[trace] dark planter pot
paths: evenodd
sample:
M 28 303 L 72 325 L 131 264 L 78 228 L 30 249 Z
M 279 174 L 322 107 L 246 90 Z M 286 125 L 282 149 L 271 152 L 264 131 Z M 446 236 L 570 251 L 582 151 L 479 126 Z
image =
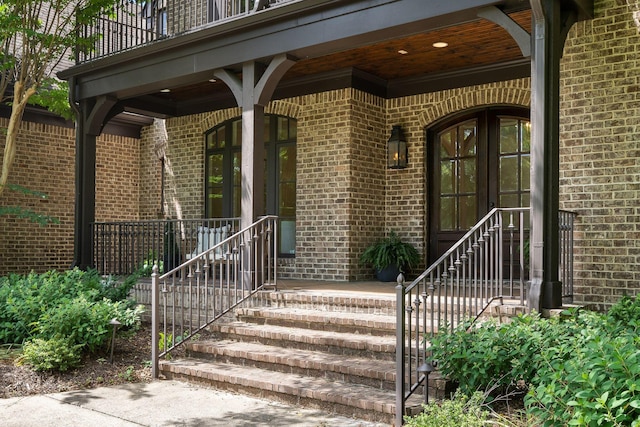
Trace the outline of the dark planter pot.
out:
M 396 282 L 397 277 L 400 273 L 399 268 L 395 265 L 389 265 L 383 269 L 377 270 L 376 275 L 377 279 L 382 282 Z

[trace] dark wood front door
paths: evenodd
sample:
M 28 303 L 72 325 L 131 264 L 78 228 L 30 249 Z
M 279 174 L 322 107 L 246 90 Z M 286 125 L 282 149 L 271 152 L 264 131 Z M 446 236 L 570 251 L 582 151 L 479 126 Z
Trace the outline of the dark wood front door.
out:
M 529 110 L 519 108 L 494 107 L 462 113 L 427 130 L 427 162 L 429 173 L 428 203 L 427 210 L 429 214 L 429 258 L 432 263 L 451 247 L 493 207 L 514 207 L 529 206 L 530 135 Z

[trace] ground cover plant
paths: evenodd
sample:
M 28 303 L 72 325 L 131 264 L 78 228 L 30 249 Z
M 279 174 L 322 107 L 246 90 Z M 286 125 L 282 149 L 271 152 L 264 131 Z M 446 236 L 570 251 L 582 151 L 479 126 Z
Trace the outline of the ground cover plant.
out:
M 75 269 L 62 273 L 53 271 L 42 274 L 14 275 L 0 278 L 0 344 L 17 344 L 23 346 L 23 352 L 18 361 L 29 365 L 36 370 L 51 370 L 64 371 L 78 366 L 84 353 L 104 352 L 110 342 L 113 329 L 110 323 L 115 317 L 122 325 L 119 330 L 123 332 L 135 330 L 139 325 L 142 308 L 126 298 L 135 281 L 135 276 L 120 282 L 100 277 L 95 271 L 86 272 Z
M 583 426 L 640 426 L 640 339 L 637 334 L 640 327 L 640 301 L 625 297 L 606 314 L 596 313 L 585 310 L 568 311 L 557 317 L 545 320 L 534 314 L 520 316 L 505 324 L 488 321 L 473 325 L 462 324 L 452 332 L 443 332 L 429 338 L 433 355 L 442 373 L 459 384 L 460 391 L 470 396 L 479 390 L 485 394 L 488 402 L 517 397 L 522 398 L 529 422 L 542 426 L 572 425 Z

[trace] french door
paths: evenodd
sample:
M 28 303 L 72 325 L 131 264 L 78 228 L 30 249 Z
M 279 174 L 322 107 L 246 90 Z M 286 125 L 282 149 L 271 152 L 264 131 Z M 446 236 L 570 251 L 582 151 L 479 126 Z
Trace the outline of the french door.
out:
M 429 216 L 429 259 L 432 263 L 455 243 L 493 207 L 524 207 L 530 205 L 530 131 L 529 110 L 520 108 L 491 107 L 460 114 L 433 127 L 427 131 L 427 162 L 429 174 L 428 201 L 427 211 Z

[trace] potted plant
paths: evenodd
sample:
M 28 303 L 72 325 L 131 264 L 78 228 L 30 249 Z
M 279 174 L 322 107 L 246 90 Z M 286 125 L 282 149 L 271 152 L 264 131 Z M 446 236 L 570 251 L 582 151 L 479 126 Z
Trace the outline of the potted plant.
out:
M 378 280 L 385 282 L 395 281 L 399 273 L 406 274 L 410 268 L 415 267 L 420 261 L 420 257 L 416 249 L 410 244 L 402 241 L 394 231 L 391 231 L 388 237 L 381 238 L 373 244 L 367 247 L 360 257 L 360 263 L 365 264 L 372 265 L 375 270 Z

